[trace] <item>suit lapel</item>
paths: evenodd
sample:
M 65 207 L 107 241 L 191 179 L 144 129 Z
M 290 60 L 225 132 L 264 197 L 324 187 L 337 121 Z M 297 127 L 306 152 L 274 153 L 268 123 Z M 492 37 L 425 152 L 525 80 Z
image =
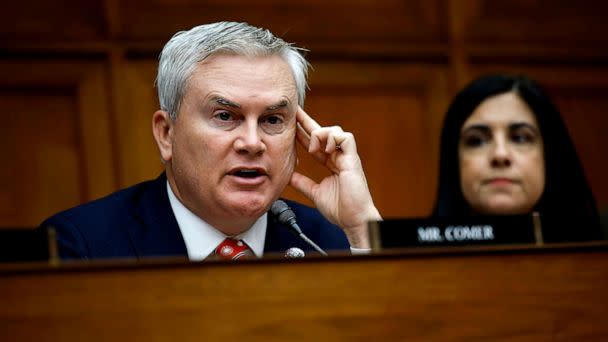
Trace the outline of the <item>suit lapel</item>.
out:
M 138 257 L 155 256 L 187 256 L 186 246 L 170 204 L 167 192 L 167 182 L 165 172 L 156 179 L 150 182 L 135 202 L 134 209 L 134 215 L 140 224 L 128 227 L 132 243 Z M 286 227 L 276 221 L 273 217 L 269 217 L 266 234 L 264 253 L 284 253 L 288 248 L 295 247 L 308 251 L 312 249 Z
M 144 189 L 135 204 L 134 213 L 137 219 L 141 224 L 137 227 L 129 227 L 131 239 L 138 256 L 156 256 L 187 255 L 186 246 L 177 222 L 174 215 L 168 198 L 167 189 L 167 182 L 165 172 L 155 180 L 151 182 L 149 186 Z

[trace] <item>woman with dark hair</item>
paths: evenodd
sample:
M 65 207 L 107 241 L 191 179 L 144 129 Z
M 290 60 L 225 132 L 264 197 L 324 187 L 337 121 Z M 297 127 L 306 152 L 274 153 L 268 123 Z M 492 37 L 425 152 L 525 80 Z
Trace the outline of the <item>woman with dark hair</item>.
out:
M 433 216 L 506 215 L 539 212 L 545 241 L 580 241 L 600 238 L 599 217 L 594 199 L 572 141 L 557 109 L 534 81 L 522 76 L 488 75 L 475 80 L 458 93 L 447 111 L 441 136 L 439 181 L 437 200 Z

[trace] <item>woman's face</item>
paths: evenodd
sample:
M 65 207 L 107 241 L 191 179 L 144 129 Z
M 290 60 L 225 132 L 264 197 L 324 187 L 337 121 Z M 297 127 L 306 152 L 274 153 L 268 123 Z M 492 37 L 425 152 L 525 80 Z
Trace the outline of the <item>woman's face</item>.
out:
M 497 215 L 512 214 L 522 214 L 530 212 L 541 196 L 545 185 L 545 167 L 543 151 L 543 140 L 535 117 L 531 109 L 513 91 L 490 97 L 481 102 L 464 124 L 461 130 L 458 150 L 461 180 L 461 187 L 464 197 L 476 213 Z

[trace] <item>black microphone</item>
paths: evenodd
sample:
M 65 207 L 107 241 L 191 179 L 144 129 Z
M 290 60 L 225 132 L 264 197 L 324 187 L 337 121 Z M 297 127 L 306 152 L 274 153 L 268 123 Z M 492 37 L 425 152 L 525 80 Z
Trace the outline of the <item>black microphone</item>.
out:
M 287 225 L 293 233 L 299 237 L 313 248 L 322 255 L 327 256 L 327 253 L 305 235 L 301 230 L 296 221 L 296 215 L 291 209 L 285 202 L 281 200 L 276 200 L 272 205 L 270 211 L 277 219 L 281 223 Z

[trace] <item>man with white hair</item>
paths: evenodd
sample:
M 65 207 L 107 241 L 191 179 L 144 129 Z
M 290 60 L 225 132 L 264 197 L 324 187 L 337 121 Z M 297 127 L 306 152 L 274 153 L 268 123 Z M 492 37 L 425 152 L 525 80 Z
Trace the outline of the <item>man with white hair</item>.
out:
M 201 26 L 175 34 L 161 52 L 156 83 L 161 108 L 152 115 L 152 131 L 166 170 L 159 178 L 130 187 L 93 202 L 60 213 L 46 220 L 41 226 L 53 226 L 57 231 L 61 258 L 101 258 L 187 255 L 190 260 L 262 256 L 266 253 L 282 252 L 291 247 L 311 250 L 309 246 L 267 213 L 288 183 L 311 200 L 317 209 L 309 208 L 295 202 L 287 201 L 295 213 L 302 231 L 323 249 L 365 251 L 370 248 L 366 225 L 367 221 L 381 219 L 369 192 L 353 135 L 337 127 L 320 127 L 303 109 L 308 63 L 296 48 L 266 30 L 243 23 L 220 22 Z M 318 183 L 294 170 L 297 163 L 296 143 L 302 144 L 314 158 L 330 170 L 332 174 Z

